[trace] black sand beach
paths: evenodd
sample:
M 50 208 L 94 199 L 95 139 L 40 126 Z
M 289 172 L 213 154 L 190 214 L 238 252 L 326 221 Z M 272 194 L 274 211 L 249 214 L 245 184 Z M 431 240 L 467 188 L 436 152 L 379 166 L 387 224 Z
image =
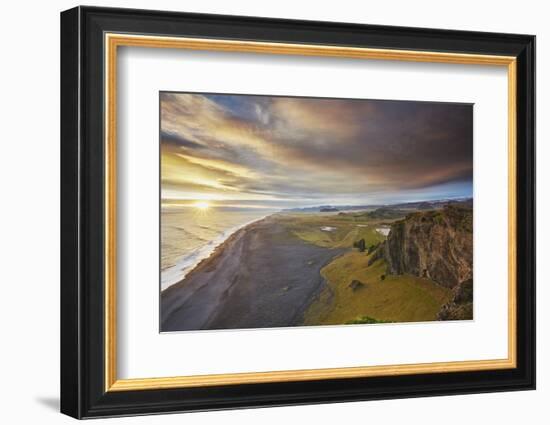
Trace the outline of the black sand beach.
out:
M 271 216 L 238 231 L 216 249 L 210 257 L 202 262 L 181 281 L 161 292 L 161 331 L 205 330 L 210 329 L 233 329 L 294 326 L 302 324 L 304 312 L 325 284 L 319 270 L 346 249 L 330 249 L 310 244 L 293 235 L 277 216 Z

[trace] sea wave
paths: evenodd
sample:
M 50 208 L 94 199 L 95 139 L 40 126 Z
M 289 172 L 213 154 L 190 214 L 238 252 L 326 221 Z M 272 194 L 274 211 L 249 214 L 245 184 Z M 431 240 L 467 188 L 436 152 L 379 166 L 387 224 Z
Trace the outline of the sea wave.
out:
M 209 240 L 192 232 L 183 227 L 179 226 L 173 226 L 171 229 L 172 231 L 175 230 L 180 233 L 184 234 L 186 238 L 197 239 L 195 240 L 203 241 L 207 241 Z M 217 232 L 220 233 L 222 232 Z
M 161 272 L 161 291 L 162 291 L 179 282 L 202 261 L 207 258 L 213 253 L 215 249 L 228 239 L 232 235 L 239 230 L 253 223 L 260 221 L 270 215 L 270 214 L 257 218 L 240 225 L 231 228 L 223 232 L 217 237 L 210 241 L 200 248 L 178 259 L 174 265 L 166 269 Z

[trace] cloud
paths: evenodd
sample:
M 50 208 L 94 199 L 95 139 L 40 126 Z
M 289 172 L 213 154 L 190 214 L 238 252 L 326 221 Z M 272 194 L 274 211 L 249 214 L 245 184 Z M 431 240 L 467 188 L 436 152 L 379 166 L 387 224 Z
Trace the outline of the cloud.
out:
M 189 184 L 201 184 L 214 196 L 217 190 L 221 199 L 231 191 L 233 199 L 249 199 L 262 196 L 293 202 L 297 199 L 366 199 L 375 194 L 388 196 L 421 190 L 429 193 L 430 189 L 443 191 L 461 181 L 463 189 L 472 183 L 473 114 L 471 105 L 423 102 L 327 99 L 234 95 L 208 95 L 177 93 L 161 93 L 161 140 L 163 185 L 169 183 L 171 196 L 188 197 L 190 193 L 196 195 L 196 190 L 190 191 Z
M 172 145 L 178 147 L 193 149 L 200 149 L 204 147 L 201 144 L 191 141 L 175 133 L 165 132 L 161 132 L 160 136 L 161 140 L 161 144 L 166 145 Z

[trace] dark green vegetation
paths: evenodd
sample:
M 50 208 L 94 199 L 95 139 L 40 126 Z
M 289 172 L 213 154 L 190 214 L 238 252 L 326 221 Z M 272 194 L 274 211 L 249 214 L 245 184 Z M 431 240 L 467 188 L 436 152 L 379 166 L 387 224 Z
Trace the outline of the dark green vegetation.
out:
M 365 240 L 363 239 L 358 240 L 360 241 L 354 242 L 353 247 L 358 249 L 360 252 L 364 252 L 366 248 Z
M 374 219 L 395 219 L 403 217 L 409 212 L 405 210 L 389 208 L 385 207 L 381 207 L 371 212 L 367 213 L 369 218 Z
M 368 220 L 392 220 L 405 217 L 410 211 L 399 209 L 392 208 L 388 207 L 381 207 L 371 211 L 349 212 L 342 212 L 337 215 L 341 218 L 348 219 L 353 219 L 357 221 Z

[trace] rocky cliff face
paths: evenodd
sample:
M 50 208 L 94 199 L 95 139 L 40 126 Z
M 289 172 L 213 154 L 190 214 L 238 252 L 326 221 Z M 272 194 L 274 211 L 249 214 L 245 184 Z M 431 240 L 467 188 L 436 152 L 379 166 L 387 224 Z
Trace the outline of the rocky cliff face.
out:
M 438 314 L 438 320 L 471 320 L 473 317 L 473 279 L 469 279 L 462 282 L 453 288 L 453 297 L 450 302 L 442 306 L 442 307 Z
M 406 273 L 431 279 L 445 287 L 452 288 L 472 278 L 473 274 L 473 217 L 471 208 L 458 205 L 449 205 L 440 210 L 434 210 L 409 214 L 405 219 L 393 224 L 387 239 L 379 248 L 373 258 L 385 258 L 389 274 L 401 274 Z

